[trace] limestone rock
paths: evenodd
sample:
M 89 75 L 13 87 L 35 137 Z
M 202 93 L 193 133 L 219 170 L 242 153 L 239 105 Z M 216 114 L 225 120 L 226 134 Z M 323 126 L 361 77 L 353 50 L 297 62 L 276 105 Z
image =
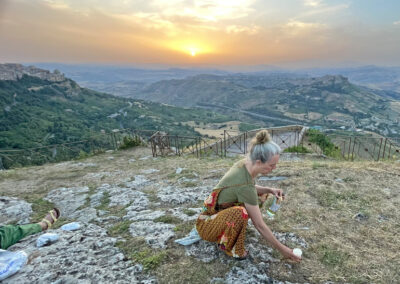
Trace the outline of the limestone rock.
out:
M 100 205 L 105 193 L 108 193 L 110 204 L 109 202 L 109 206 L 126 206 L 130 204 L 134 205 L 138 205 L 137 207 L 141 208 L 141 210 L 145 209 L 149 202 L 147 196 L 142 192 L 132 188 L 124 188 L 114 185 L 104 184 L 97 188 L 97 193 L 91 196 L 90 203 L 92 207 L 96 207 Z
M 150 210 L 136 211 L 130 210 L 124 218 L 132 221 L 147 221 L 145 220 L 151 221 L 155 219 L 165 215 L 165 212 L 163 211 L 156 211 Z
M 87 223 L 97 218 L 97 210 L 93 208 L 84 208 L 84 209 L 76 211 L 74 213 L 67 217 L 74 219 L 83 223 Z
M 31 204 L 26 202 L 26 201 L 11 197 L 1 196 L 0 199 L 0 224 L 6 224 L 14 222 L 17 222 L 17 224 L 22 224 L 29 223 L 32 212 Z
M 225 283 L 240 283 L 249 284 L 264 283 L 262 284 L 269 283 L 274 283 L 272 279 L 267 275 L 267 271 L 268 265 L 262 262 L 256 265 L 247 260 L 239 266 L 239 265 L 233 267 L 230 272 L 226 275 L 225 279 Z
M 143 186 L 149 183 L 149 180 L 145 178 L 146 177 L 142 175 L 139 175 L 135 176 L 133 181 L 126 182 L 126 186 L 130 188 L 137 188 L 141 186 Z
M 212 261 L 218 258 L 223 252 L 218 251 L 216 244 L 201 240 L 201 241 L 195 243 L 189 246 L 185 247 L 186 251 L 185 254 L 196 258 L 203 262 L 207 263 Z
M 126 259 L 119 249 L 115 247 L 116 239 L 108 236 L 106 230 L 93 224 L 88 224 L 85 228 L 73 232 L 63 231 L 60 229 L 52 231 L 61 237 L 57 243 L 39 249 L 35 248 L 35 242 L 38 235 L 28 237 L 19 243 L 10 248 L 11 251 L 23 250 L 30 255 L 30 261 L 22 270 L 13 276 L 5 280 L 3 283 L 140 283 L 144 280 L 156 282 L 155 278 L 144 274 L 141 265 L 136 265 Z
M 130 234 L 134 237 L 142 236 L 151 247 L 156 248 L 166 248 L 166 242 L 175 236 L 174 230 L 175 226 L 170 224 L 151 222 L 153 221 L 140 221 L 131 224 L 129 230 Z
M 193 221 L 197 219 L 202 210 L 202 208 L 178 208 L 180 207 L 176 208 L 168 209 L 169 210 L 165 211 L 173 216 L 178 218 L 186 222 L 189 221 Z M 193 212 L 193 216 L 192 214 L 190 214 L 191 216 L 184 212 Z
M 196 187 L 180 188 L 172 186 L 166 186 L 168 187 L 161 188 L 158 192 L 157 196 L 164 202 L 175 204 L 191 203 L 196 204 L 200 201 L 204 200 L 211 192 L 210 188 L 203 186 Z
M 88 195 L 89 189 L 87 186 L 83 187 L 59 188 L 50 191 L 44 199 L 53 203 L 60 209 L 63 216 L 69 216 L 75 213 L 75 211 L 86 203 L 86 199 Z
M 150 174 L 155 173 L 160 171 L 157 169 L 144 169 L 140 171 L 142 172 L 140 173 L 146 174 Z
M 304 239 L 295 235 L 296 234 L 288 232 L 286 233 L 280 233 L 274 232 L 275 237 L 281 242 L 285 244 L 289 242 L 298 244 L 299 246 L 303 248 L 307 248 L 308 246 L 308 245 Z

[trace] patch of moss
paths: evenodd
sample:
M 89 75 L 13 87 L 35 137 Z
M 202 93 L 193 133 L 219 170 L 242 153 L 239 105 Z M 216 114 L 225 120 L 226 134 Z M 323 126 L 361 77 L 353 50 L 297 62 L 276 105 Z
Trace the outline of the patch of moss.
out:
M 131 222 L 132 221 L 127 220 L 126 221 L 122 221 L 117 223 L 113 226 L 108 229 L 108 233 L 112 236 L 116 237 L 118 236 L 122 236 L 128 234 L 129 234 L 129 229 Z
M 183 213 L 189 216 L 193 216 L 197 213 L 195 211 L 185 208 L 183 209 Z
M 344 266 L 346 261 L 349 257 L 349 255 L 345 252 L 340 251 L 331 247 L 327 245 L 323 244 L 324 245 L 319 246 L 318 251 L 319 257 L 322 263 L 328 266 L 334 267 L 339 266 Z
M 174 216 L 168 215 L 163 215 L 165 216 L 161 216 L 153 220 L 155 222 L 160 222 L 170 224 L 178 224 L 182 222 L 180 219 Z
M 167 255 L 166 251 L 155 252 L 149 249 L 146 249 L 139 252 L 133 253 L 133 258 L 137 261 L 142 264 L 145 271 L 153 270 L 160 266 L 161 264 L 165 259 Z
M 52 210 L 55 206 L 54 204 L 41 198 L 37 199 L 30 201 L 32 204 L 32 208 L 33 212 L 32 219 L 33 222 L 38 222 L 40 221 L 47 215 L 48 211 Z
M 104 192 L 103 195 L 102 200 L 101 198 L 101 203 L 100 205 L 96 207 L 96 209 L 101 210 L 107 210 L 110 202 L 110 196 L 108 192 Z

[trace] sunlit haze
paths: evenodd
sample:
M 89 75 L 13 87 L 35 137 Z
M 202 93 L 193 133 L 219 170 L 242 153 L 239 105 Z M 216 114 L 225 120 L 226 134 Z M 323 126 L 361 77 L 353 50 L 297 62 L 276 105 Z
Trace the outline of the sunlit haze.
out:
M 71 63 L 138 64 L 155 64 L 175 66 L 218 66 L 269 65 L 291 67 L 309 67 L 371 64 L 380 65 L 400 65 L 400 0 L 375 1 L 369 0 L 195 0 L 123 0 L 115 1 L 93 0 L 0 0 L 0 62 L 58 62 Z

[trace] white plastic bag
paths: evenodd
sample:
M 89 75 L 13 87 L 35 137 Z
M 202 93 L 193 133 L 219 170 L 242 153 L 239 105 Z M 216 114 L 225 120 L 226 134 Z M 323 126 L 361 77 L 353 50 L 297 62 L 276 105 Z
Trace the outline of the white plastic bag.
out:
M 185 237 L 184 238 L 175 240 L 175 242 L 185 246 L 190 245 L 201 240 L 201 237 L 200 237 L 196 228 L 193 228 L 191 232 Z
M 51 233 L 44 233 L 46 234 L 42 234 L 37 240 L 36 245 L 37 247 L 41 247 L 47 245 L 49 245 L 58 241 L 59 237 L 57 234 Z
M 61 229 L 65 231 L 74 231 L 80 229 L 80 227 L 81 227 L 79 222 L 71 222 L 73 223 L 69 223 L 62 226 Z
M 13 275 L 17 272 L 27 263 L 28 257 L 26 253 L 22 251 L 14 252 L 3 250 L 0 249 L 0 281 L 1 281 Z

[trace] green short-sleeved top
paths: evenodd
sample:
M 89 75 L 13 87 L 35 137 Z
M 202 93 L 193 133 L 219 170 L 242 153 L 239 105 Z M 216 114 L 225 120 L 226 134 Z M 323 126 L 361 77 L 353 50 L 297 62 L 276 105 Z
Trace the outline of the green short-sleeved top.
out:
M 246 167 L 245 168 L 244 160 L 241 160 L 233 165 L 227 173 L 223 177 L 219 182 L 215 188 L 220 188 L 228 186 L 228 187 L 223 189 L 219 194 L 218 199 L 218 204 L 229 202 L 241 202 L 246 203 L 252 205 L 258 205 L 258 197 L 254 182 Z

